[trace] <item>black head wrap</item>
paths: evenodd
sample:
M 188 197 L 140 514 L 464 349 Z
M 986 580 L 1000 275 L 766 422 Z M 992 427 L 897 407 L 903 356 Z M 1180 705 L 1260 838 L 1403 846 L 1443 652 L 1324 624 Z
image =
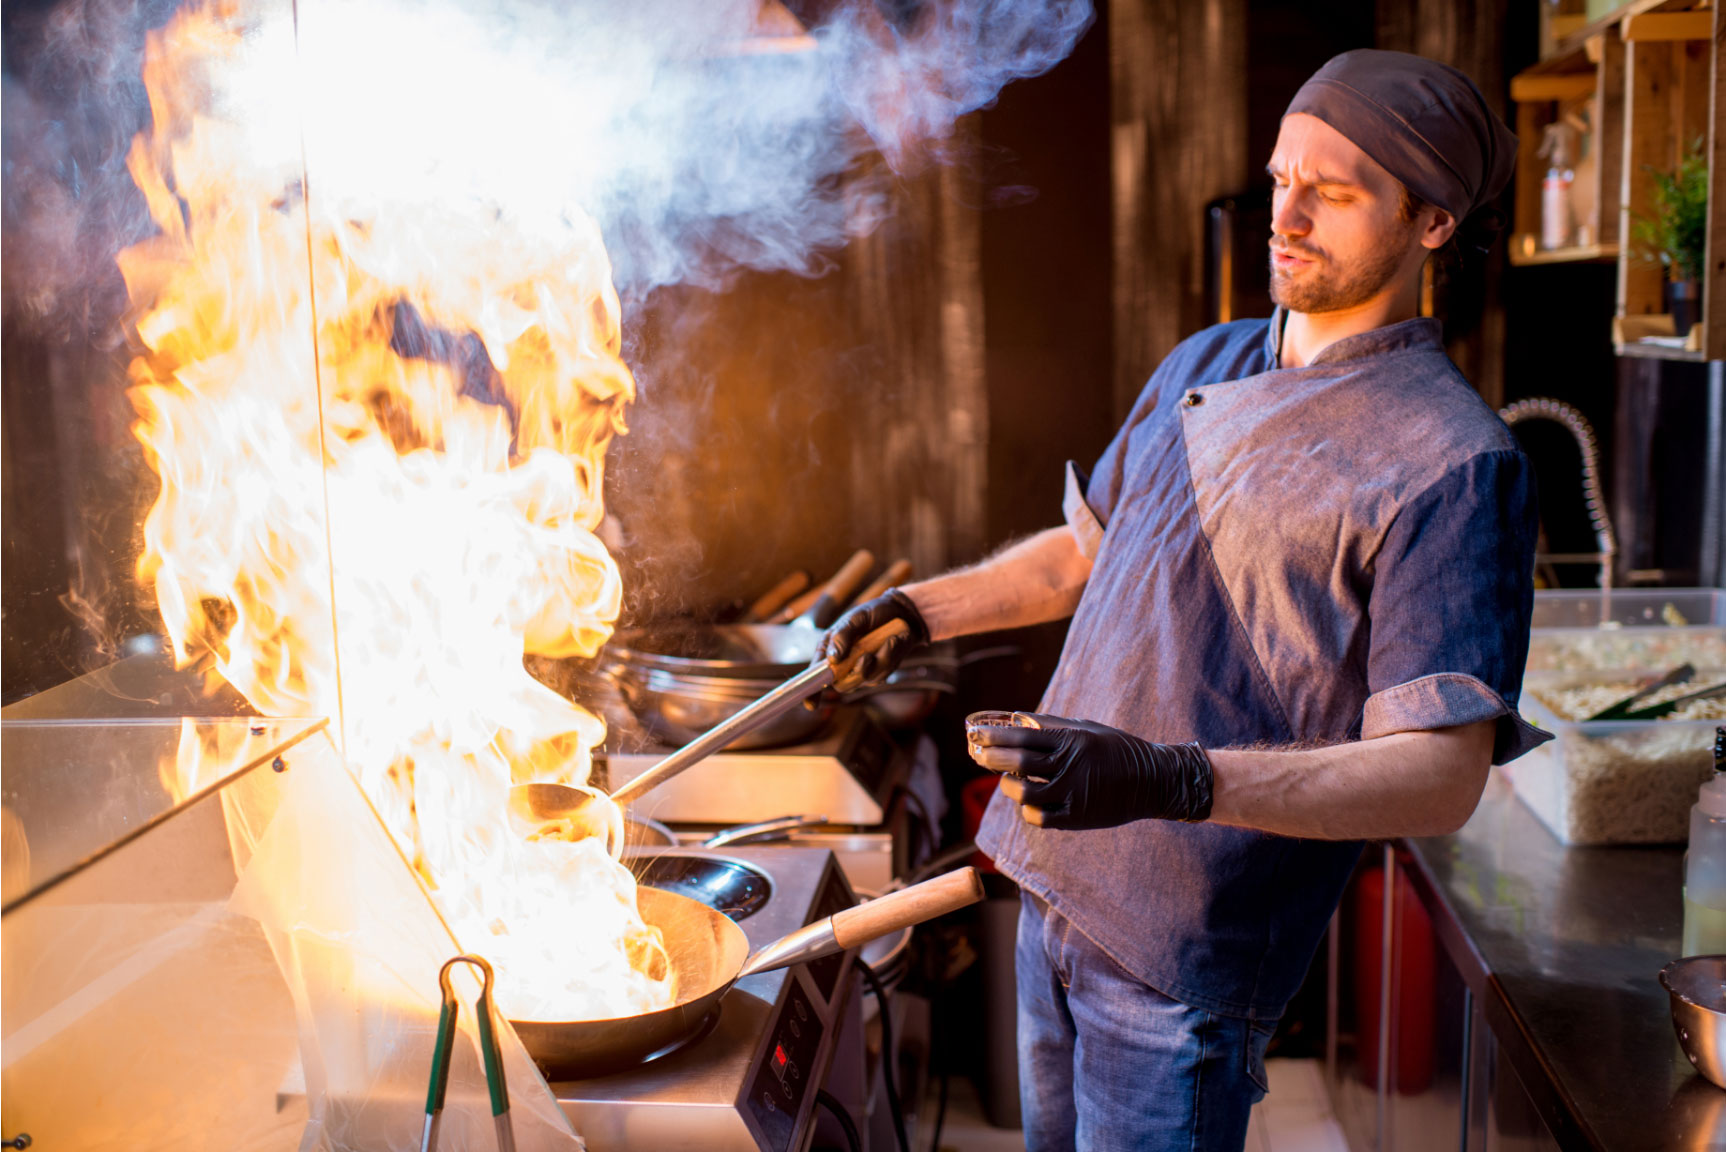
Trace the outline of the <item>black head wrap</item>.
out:
M 1460 70 L 1426 58 L 1398 52 L 1365 49 L 1346 52 L 1331 59 L 1300 88 L 1284 115 L 1311 114 L 1340 132 L 1417 196 L 1455 216 L 1460 223 L 1459 236 L 1469 247 L 1484 247 L 1503 222 L 1496 212 L 1483 211 L 1506 185 L 1514 166 L 1517 138 L 1489 108 L 1477 86 Z

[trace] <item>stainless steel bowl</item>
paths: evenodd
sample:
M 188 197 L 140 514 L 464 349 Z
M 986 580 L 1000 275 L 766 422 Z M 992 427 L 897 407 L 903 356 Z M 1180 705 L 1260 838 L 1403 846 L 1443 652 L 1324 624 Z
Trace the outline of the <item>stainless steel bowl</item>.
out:
M 1684 1053 L 1699 1073 L 1718 1087 L 1726 1088 L 1726 955 L 1698 955 L 1675 960 L 1660 971 L 1659 978 L 1669 995 L 1673 1024 Z

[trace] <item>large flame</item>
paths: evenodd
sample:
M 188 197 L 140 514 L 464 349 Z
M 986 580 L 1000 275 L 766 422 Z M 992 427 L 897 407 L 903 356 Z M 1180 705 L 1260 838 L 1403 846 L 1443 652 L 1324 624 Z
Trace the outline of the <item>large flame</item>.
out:
M 398 842 L 423 875 L 461 943 L 497 965 L 501 1006 L 516 1019 L 577 1019 L 630 1014 L 666 1004 L 673 993 L 658 936 L 640 920 L 631 877 L 613 856 L 621 836 L 529 843 L 506 822 L 505 799 L 512 781 L 586 782 L 603 723 L 528 676 L 523 655 L 591 656 L 608 636 L 620 605 L 619 573 L 597 536 L 604 454 L 634 387 L 620 354 L 619 307 L 597 226 L 568 208 L 555 233 L 521 227 L 496 206 L 435 202 L 321 205 L 293 153 L 274 152 L 218 107 L 222 73 L 261 41 L 231 6 L 185 11 L 148 41 L 145 72 L 154 125 L 135 140 L 128 163 L 161 234 L 120 254 L 143 350 L 131 366 L 138 435 L 162 485 L 147 521 L 139 575 L 152 584 L 179 663 L 213 668 L 264 714 L 335 716 L 349 763 Z M 196 746 L 182 755 L 182 777 L 197 771 Z

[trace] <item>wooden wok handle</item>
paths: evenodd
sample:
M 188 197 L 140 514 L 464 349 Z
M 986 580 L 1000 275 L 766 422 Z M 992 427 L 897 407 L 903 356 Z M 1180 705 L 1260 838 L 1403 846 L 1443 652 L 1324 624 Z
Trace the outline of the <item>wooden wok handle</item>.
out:
M 856 597 L 857 603 L 866 603 L 883 594 L 890 588 L 903 583 L 912 574 L 913 566 L 909 560 L 900 559 L 894 561 L 882 574 Z
M 770 623 L 786 624 L 806 613 L 815 603 L 824 590 L 824 586 L 818 586 L 798 594 L 786 605 L 770 617 Z
M 864 636 L 846 656 L 843 662 L 833 668 L 834 689 L 842 693 L 852 691 L 861 686 L 863 678 L 857 673 L 857 666 L 861 657 L 874 654 L 891 641 L 909 636 L 910 631 L 908 623 L 901 619 L 894 619 Z
M 757 623 L 768 619 L 809 586 L 811 578 L 806 571 L 800 569 L 790 573 L 752 604 L 743 615 L 742 622 Z
M 835 914 L 831 918 L 835 938 L 842 949 L 852 949 L 891 932 L 926 921 L 977 902 L 983 898 L 982 882 L 975 868 L 967 866 Z
M 820 596 L 809 610 L 809 617 L 816 628 L 825 628 L 833 622 L 866 580 L 874 565 L 874 556 L 868 549 L 859 549 L 824 586 Z

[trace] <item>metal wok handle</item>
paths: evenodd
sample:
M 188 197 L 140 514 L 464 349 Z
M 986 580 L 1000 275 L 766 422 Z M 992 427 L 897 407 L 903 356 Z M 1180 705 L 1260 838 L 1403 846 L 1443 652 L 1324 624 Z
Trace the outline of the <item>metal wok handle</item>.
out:
M 798 706 L 805 700 L 836 684 L 842 689 L 855 679 L 853 672 L 857 659 L 910 632 L 903 620 L 894 620 L 864 637 L 838 670 L 823 661 L 817 662 L 614 791 L 610 797 L 620 805 L 628 803 L 643 793 L 673 777 L 745 734 Z
M 983 897 L 982 881 L 974 868 L 968 866 L 879 898 L 813 923 L 762 948 L 745 962 L 738 976 L 746 976 L 812 960 L 831 953 L 855 948 L 879 937 L 976 903 Z
M 785 834 L 798 829 L 823 825 L 828 822 L 827 816 L 819 814 L 791 815 L 765 821 L 726 828 L 701 842 L 703 848 L 715 848 L 759 838 L 771 836 L 779 838 L 779 834 Z

